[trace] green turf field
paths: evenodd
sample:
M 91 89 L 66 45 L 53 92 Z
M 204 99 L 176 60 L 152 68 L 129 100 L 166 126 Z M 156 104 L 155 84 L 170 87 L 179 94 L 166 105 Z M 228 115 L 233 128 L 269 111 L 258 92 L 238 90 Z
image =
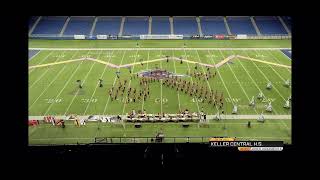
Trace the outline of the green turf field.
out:
M 233 55 L 240 55 L 218 67 L 209 69 L 218 75 L 208 80 L 200 80 L 194 77 L 186 76 L 181 78 L 191 82 L 198 83 L 205 88 L 223 93 L 225 114 L 230 115 L 234 104 L 238 106 L 238 114 L 243 116 L 265 114 L 275 117 L 263 123 L 256 123 L 256 118 L 231 119 L 220 121 L 210 120 L 208 127 L 202 127 L 195 123 L 188 128 L 181 128 L 181 124 L 163 123 L 145 124 L 139 129 L 134 128 L 132 124 L 89 123 L 86 127 L 76 127 L 70 122 L 65 129 L 44 125 L 29 128 L 29 144 L 58 144 L 82 142 L 86 143 L 92 142 L 94 137 L 109 136 L 130 137 L 134 136 L 139 137 L 154 136 L 161 128 L 167 136 L 190 136 L 194 137 L 227 136 L 252 139 L 269 140 L 282 140 L 291 144 L 291 109 L 282 108 L 285 102 L 291 94 L 291 88 L 284 87 L 284 81 L 291 78 L 291 60 L 279 50 L 253 49 L 235 49 L 239 47 L 243 48 L 252 47 L 280 47 L 291 48 L 290 41 L 285 40 L 235 41 L 213 41 L 207 40 L 199 41 L 139 41 L 140 47 L 136 47 L 136 41 L 64 41 L 30 40 L 29 47 L 58 48 L 109 48 L 105 49 L 83 50 L 79 49 L 73 50 L 64 49 L 58 50 L 51 49 L 43 50 L 29 60 L 29 116 L 59 115 L 60 116 L 72 114 L 83 115 L 123 115 L 132 110 L 145 110 L 149 113 L 176 113 L 187 108 L 192 112 L 197 112 L 203 109 L 208 115 L 215 115 L 220 110 L 215 106 L 203 101 L 203 98 L 198 98 L 184 93 L 173 88 L 162 85 L 162 81 L 150 83 L 150 96 L 145 100 L 139 100 L 126 104 L 127 95 L 119 96 L 118 100 L 111 101 L 108 91 L 111 87 L 126 79 L 131 87 L 141 89 L 138 78 L 130 79 L 130 73 L 128 68 L 118 67 L 132 64 L 132 74 L 154 69 L 157 67 L 181 75 L 186 75 L 187 71 L 202 73 L 207 71 L 206 67 L 201 65 L 195 71 L 195 63 L 201 64 L 214 65 Z M 257 100 L 255 109 L 248 105 L 252 97 L 256 97 L 261 90 L 266 98 L 262 100 Z M 273 112 L 269 113 L 265 112 L 265 105 L 270 101 L 272 102 Z M 235 48 L 230 50 L 220 49 L 192 49 L 197 47 L 214 48 Z M 245 126 L 249 119 L 253 122 L 253 128 L 249 129 Z M 188 43 L 186 49 L 170 49 L 175 47 L 180 48 L 184 42 Z M 83 88 L 79 90 L 77 80 L 82 80 Z M 272 90 L 267 90 L 266 86 L 269 81 L 273 86 Z M 98 87 L 98 79 L 103 79 L 103 87 Z M 166 56 L 171 56 L 169 63 L 164 60 Z M 183 64 L 173 58 L 183 58 Z M 116 71 L 120 70 L 120 78 L 116 78 Z M 84 60 L 80 58 L 91 58 L 94 60 Z M 290 116 L 290 118 L 281 118 L 285 116 Z M 112 46 L 119 49 L 111 49 Z M 139 63 L 143 61 L 143 66 Z M 100 131 L 96 128 L 100 126 Z

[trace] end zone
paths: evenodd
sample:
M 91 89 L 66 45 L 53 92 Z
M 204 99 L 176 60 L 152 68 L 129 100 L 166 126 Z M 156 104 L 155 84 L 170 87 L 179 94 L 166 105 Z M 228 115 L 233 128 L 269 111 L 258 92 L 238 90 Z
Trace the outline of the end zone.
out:
M 32 50 L 29 49 L 28 54 L 28 60 L 34 59 L 32 58 L 34 57 L 38 54 L 39 54 L 41 50 L 34 50 L 30 49 Z
M 281 52 L 287 57 L 291 60 L 292 60 L 292 56 L 291 58 L 292 54 L 292 50 L 290 49 L 281 49 Z

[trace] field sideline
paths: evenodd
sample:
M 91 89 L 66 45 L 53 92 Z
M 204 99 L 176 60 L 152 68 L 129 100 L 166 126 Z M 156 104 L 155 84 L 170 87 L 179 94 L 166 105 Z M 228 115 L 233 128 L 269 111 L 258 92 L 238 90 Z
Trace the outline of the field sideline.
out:
M 116 77 L 116 71 L 120 70 L 120 80 L 127 79 L 131 87 L 139 88 L 139 79 L 130 79 L 129 69 L 121 67 L 126 64 L 132 64 L 132 74 L 139 73 L 153 69 L 157 67 L 177 74 L 184 75 L 183 79 L 192 82 L 197 82 L 203 87 L 223 93 L 225 100 L 224 109 L 227 115 L 231 115 L 233 105 L 238 105 L 238 115 L 255 117 L 262 113 L 271 116 L 291 116 L 291 109 L 283 108 L 284 102 L 291 94 L 291 88 L 284 87 L 284 81 L 291 78 L 291 69 L 286 67 L 290 67 L 292 61 L 278 49 L 291 48 L 290 41 L 283 40 L 277 45 L 276 41 L 259 41 L 254 48 L 254 41 L 246 41 L 230 46 L 234 42 L 221 40 L 210 43 L 217 43 L 213 47 L 209 45 L 196 46 L 199 42 L 188 41 L 165 42 L 156 42 L 153 48 L 152 42 L 134 41 L 125 46 L 125 40 L 121 40 L 124 46 L 111 48 L 110 44 L 119 42 L 79 41 L 76 46 L 70 46 L 75 41 L 65 41 L 29 40 L 29 50 L 41 50 L 29 59 L 29 66 L 37 66 L 49 63 L 56 64 L 48 67 L 41 67 L 29 69 L 29 116 L 41 116 L 49 114 L 60 116 L 71 114 L 85 115 L 102 114 L 124 115 L 133 109 L 138 110 L 146 109 L 147 113 L 176 113 L 187 108 L 192 112 L 197 112 L 201 109 L 209 115 L 215 115 L 219 109 L 204 102 L 202 98 L 191 97 L 183 92 L 162 85 L 161 81 L 150 84 L 150 97 L 140 102 L 125 104 L 121 101 L 129 97 L 124 96 L 113 102 L 106 92 L 120 81 Z M 219 136 L 253 137 L 257 138 L 270 137 L 283 139 L 287 142 L 291 143 L 291 118 L 270 118 L 265 124 L 255 124 L 260 128 L 252 129 L 250 134 L 245 127 L 247 120 L 255 121 L 254 117 L 236 120 L 231 119 L 220 122 L 215 122 L 208 128 L 202 128 L 195 124 L 186 130 L 177 124 L 165 124 L 161 123 L 151 125 L 145 124 L 141 130 L 137 130 L 127 123 L 124 130 L 122 125 L 116 128 L 110 125 L 103 125 L 104 129 L 98 132 L 96 128 L 88 128 L 88 132 L 84 132 L 84 128 L 74 128 L 72 123 L 68 125 L 67 135 L 61 136 L 60 130 L 54 127 L 29 127 L 29 140 L 31 144 L 53 143 L 65 143 L 74 142 L 75 137 L 84 138 L 82 142 L 91 142 L 93 137 L 102 136 L 152 136 L 161 128 L 170 136 Z M 187 71 L 206 72 L 205 66 L 200 66 L 195 71 L 195 63 L 213 65 L 233 55 L 236 55 L 234 59 L 211 71 L 216 71 L 217 75 L 213 78 L 203 81 L 191 76 L 185 76 Z M 257 95 L 261 91 L 267 98 L 262 101 L 258 101 L 255 108 L 248 106 L 250 100 Z M 102 62 L 83 60 L 62 64 L 58 62 L 65 62 L 69 60 L 85 58 L 95 59 Z M 272 102 L 274 112 L 270 113 L 264 111 L 266 103 Z M 82 90 L 77 89 L 76 79 L 82 79 L 84 87 Z M 164 58 L 167 56 L 174 57 L 168 61 L 150 61 L 154 59 Z M 270 81 L 273 86 L 272 90 L 266 90 L 266 84 Z M 103 79 L 103 88 L 98 87 L 98 78 Z M 220 129 L 224 123 L 228 124 L 228 129 Z M 181 48 L 182 42 L 187 42 L 187 48 Z M 102 64 L 114 64 L 114 68 Z M 139 42 L 140 47 L 136 47 L 136 42 Z M 179 58 L 183 59 L 183 64 L 180 63 Z M 176 42 L 175 47 L 169 47 Z M 277 63 L 285 67 L 276 66 Z M 106 131 L 115 132 L 110 134 Z
M 184 44 L 191 48 L 237 48 L 241 47 L 248 48 L 291 48 L 291 40 L 47 40 L 33 39 L 29 39 L 29 48 L 135 48 L 138 42 L 141 48 L 179 48 L 184 46 Z

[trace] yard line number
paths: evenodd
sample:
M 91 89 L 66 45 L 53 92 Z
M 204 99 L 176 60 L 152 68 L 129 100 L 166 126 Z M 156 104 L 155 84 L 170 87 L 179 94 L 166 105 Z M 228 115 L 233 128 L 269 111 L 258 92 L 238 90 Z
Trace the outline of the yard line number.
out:
M 155 103 L 159 104 L 160 102 L 161 104 L 161 98 L 155 98 Z M 166 98 L 162 98 L 162 104 L 164 104 L 168 102 L 168 99 Z
M 97 98 L 93 98 L 91 99 L 87 98 L 84 98 L 80 100 L 84 103 L 87 103 L 92 102 L 90 103 L 95 103 L 99 100 Z
M 43 99 L 47 102 L 46 103 L 50 104 L 54 103 L 58 103 L 62 102 L 62 99 L 60 98 L 58 99 Z
M 55 55 L 52 57 L 57 58 L 64 58 L 66 56 L 63 54 L 57 54 L 59 55 Z
M 80 57 L 85 58 L 90 58 L 92 56 L 88 55 L 83 55 Z

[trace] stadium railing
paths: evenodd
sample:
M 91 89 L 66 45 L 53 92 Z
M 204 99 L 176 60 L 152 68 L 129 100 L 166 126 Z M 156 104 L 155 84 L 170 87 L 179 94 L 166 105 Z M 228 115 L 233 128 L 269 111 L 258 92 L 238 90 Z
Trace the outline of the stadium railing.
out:
M 165 137 L 98 137 L 94 138 L 94 142 L 89 144 L 119 144 L 119 143 L 123 144 L 130 143 L 209 143 L 211 137 L 212 139 L 213 137 L 214 136 L 209 136 L 197 137 L 193 136 L 175 137 L 167 137 L 163 136 Z M 249 138 L 237 138 L 237 140 L 255 140 L 257 139 Z
M 40 144 L 35 143 L 31 143 L 28 145 L 34 146 L 53 145 L 51 146 L 60 145 L 77 145 L 98 144 L 122 144 L 143 143 L 209 143 L 209 139 L 213 137 L 96 137 L 91 139 L 89 138 L 85 141 L 87 142 L 81 141 L 78 140 L 80 139 L 75 138 L 73 142 L 68 143 L 54 142 L 54 137 L 50 143 L 38 143 Z
M 94 138 L 94 144 L 108 143 L 106 144 L 113 143 L 209 143 L 209 139 L 213 137 L 98 137 Z

